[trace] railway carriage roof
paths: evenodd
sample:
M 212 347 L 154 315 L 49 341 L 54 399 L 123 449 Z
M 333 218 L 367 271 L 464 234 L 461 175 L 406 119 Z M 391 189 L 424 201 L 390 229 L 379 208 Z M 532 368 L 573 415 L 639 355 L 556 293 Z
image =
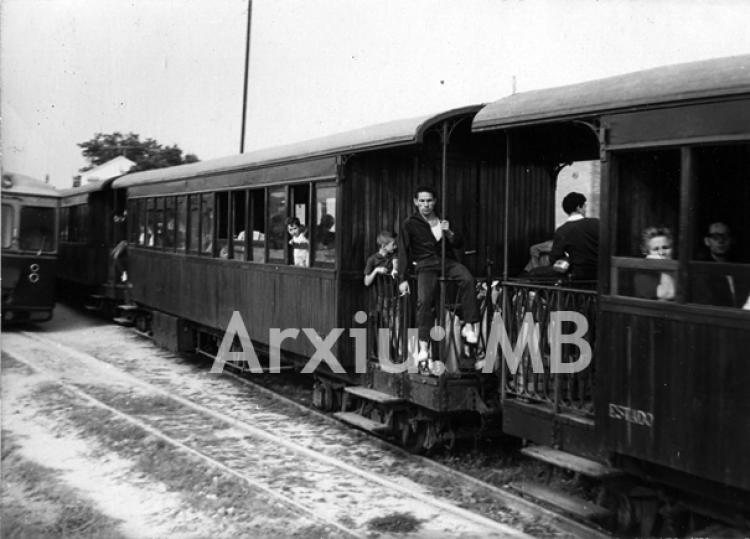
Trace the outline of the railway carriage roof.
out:
M 597 114 L 623 111 L 636 108 L 655 107 L 715 97 L 727 97 L 750 93 L 750 54 L 660 67 L 571 85 L 514 94 L 489 104 L 477 113 L 472 124 L 473 131 L 481 131 L 585 117 Z
M 52 186 L 42 181 L 25 175 L 5 171 L 2 175 L 2 194 L 9 194 L 43 196 L 57 198 L 61 196 L 60 192 Z
M 149 183 L 156 183 L 256 167 L 268 166 L 313 158 L 328 157 L 408 145 L 421 142 L 427 130 L 444 119 L 458 116 L 474 114 L 482 105 L 473 105 L 436 114 L 422 116 L 383 123 L 292 144 L 262 149 L 241 154 L 172 167 L 145 171 L 127 174 L 115 180 L 113 184 L 114 189 Z

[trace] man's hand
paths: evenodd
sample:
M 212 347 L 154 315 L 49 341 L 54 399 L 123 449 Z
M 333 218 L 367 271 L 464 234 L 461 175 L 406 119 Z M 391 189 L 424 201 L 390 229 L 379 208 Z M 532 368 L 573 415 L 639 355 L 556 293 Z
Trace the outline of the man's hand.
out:
M 402 296 L 410 293 L 408 281 L 404 281 L 399 284 L 399 291 Z
M 450 229 L 450 224 L 448 220 L 442 220 L 440 224 L 441 224 L 441 228 L 444 233 L 448 239 L 452 239 L 454 235 L 454 234 Z

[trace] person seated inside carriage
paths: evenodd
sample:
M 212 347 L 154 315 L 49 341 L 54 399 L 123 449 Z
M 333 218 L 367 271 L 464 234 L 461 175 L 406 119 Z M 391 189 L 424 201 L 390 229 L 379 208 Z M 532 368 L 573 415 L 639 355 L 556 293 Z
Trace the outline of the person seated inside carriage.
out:
M 674 300 L 675 294 L 675 286 L 674 277 L 671 272 L 640 272 L 634 275 L 634 292 L 636 297 L 669 301 Z M 643 231 L 641 248 L 642 252 L 647 259 L 664 260 L 671 260 L 673 251 L 673 237 L 669 228 L 661 227 L 648 227 Z
M 692 292 L 692 300 L 697 303 L 728 307 L 744 308 L 750 301 L 750 285 L 740 272 L 731 271 L 730 267 L 720 273 L 697 273 L 693 279 Z M 741 262 L 734 249 L 735 241 L 730 227 L 724 221 L 714 221 L 709 224 L 703 239 L 705 249 L 697 255 L 696 260 L 706 262 L 714 262 L 722 264 L 734 264 Z
M 552 239 L 532 245 L 529 250 L 530 259 L 524 269 L 523 275 L 528 275 L 532 274 L 540 268 L 546 268 L 551 266 L 550 257 L 553 242 Z

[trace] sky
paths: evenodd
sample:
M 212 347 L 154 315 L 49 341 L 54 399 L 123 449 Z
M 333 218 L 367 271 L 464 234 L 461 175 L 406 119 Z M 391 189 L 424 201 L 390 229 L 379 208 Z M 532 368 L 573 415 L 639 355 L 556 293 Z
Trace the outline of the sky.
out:
M 592 79 L 665 64 L 750 53 L 750 2 L 743 0 L 348 0 L 253 0 L 245 151 L 313 138 L 390 120 L 438 112 L 462 105 L 490 102 L 512 93 Z M 74 175 L 87 164 L 78 145 L 99 133 L 132 132 L 196 155 L 202 160 L 239 153 L 248 0 L 0 0 L 0 103 L 3 170 L 49 179 L 57 187 L 70 187 Z

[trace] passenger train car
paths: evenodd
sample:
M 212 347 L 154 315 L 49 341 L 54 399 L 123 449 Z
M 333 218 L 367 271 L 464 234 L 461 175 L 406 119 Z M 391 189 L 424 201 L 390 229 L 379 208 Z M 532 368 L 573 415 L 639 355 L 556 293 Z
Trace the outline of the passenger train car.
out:
M 595 353 L 590 367 L 578 374 L 533 374 L 528 354 L 516 373 L 502 370 L 503 430 L 539 445 L 528 453 L 547 460 L 587 457 L 643 479 L 651 488 L 627 488 L 624 511 L 652 522 L 670 499 L 668 486 L 680 490 L 682 504 L 723 513 L 727 518 L 747 519 L 750 508 L 750 394 L 747 389 L 750 337 L 750 217 L 746 210 L 750 196 L 750 55 L 667 67 L 564 87 L 509 96 L 482 109 L 473 120 L 473 132 L 492 136 L 503 132 L 509 162 L 547 163 L 551 167 L 580 158 L 601 161 L 601 210 L 599 274 L 597 293 L 540 286 L 516 280 L 504 281 L 504 315 L 510 333 L 519 332 L 524 314 L 530 311 L 543 327 L 554 309 L 570 309 L 587 315 L 590 324 L 588 332 Z M 653 226 L 670 228 L 674 239 L 672 260 L 644 258 L 640 246 L 643 230 Z M 665 299 L 638 291 L 637 282 L 645 274 L 655 283 L 666 276 L 674 283 L 674 295 Z M 713 241 L 732 245 L 723 257 L 714 256 Z M 721 239 L 713 232 L 715 223 L 724 223 Z
M 345 388 L 364 377 L 377 386 L 410 393 L 421 411 L 390 414 L 385 427 L 420 445 L 424 434 L 453 436 L 449 418 L 490 406 L 483 401 L 497 400 L 497 386 L 492 375 L 478 377 L 472 367 L 466 378 L 455 368 L 456 377 L 391 376 L 378 371 L 356 372 L 357 341 L 348 330 L 368 328 L 364 320 L 356 321 L 358 312 L 379 320 L 363 283 L 364 260 L 377 249 L 375 239 L 381 229 L 397 230 L 401 221 L 413 211 L 412 190 L 421 183 L 440 185 L 448 177 L 444 212 L 455 217 L 453 224 L 471 240 L 461 254 L 468 267 L 481 276 L 503 259 L 503 221 L 496 217 L 502 209 L 505 163 L 490 144 L 477 144 L 470 135 L 471 118 L 479 109 L 478 105 L 434 115 L 393 122 L 294 145 L 177 167 L 129 174 L 114 181 L 111 188 L 127 191 L 129 231 L 128 265 L 133 300 L 152 315 L 155 340 L 180 350 L 197 349 L 214 356 L 234 311 L 239 312 L 252 340 L 268 347 L 272 331 L 288 329 L 299 333 L 280 342 L 286 358 L 303 365 L 317 350 L 306 329 L 325 337 L 336 327 L 344 332 L 330 348 L 341 369 L 327 363 L 316 370 L 315 401 L 324 409 L 340 408 Z M 529 231 L 540 236 L 552 226 L 552 194 L 542 171 L 525 167 L 526 187 L 515 195 L 519 205 L 510 211 L 523 211 L 527 223 L 505 234 L 522 251 Z M 310 246 L 308 267 L 295 266 L 284 220 L 296 216 L 307 230 Z M 410 344 L 404 340 L 397 347 L 405 357 Z M 393 281 L 375 287 L 392 291 Z M 373 341 L 367 352 L 376 355 Z M 361 423 L 353 414 L 345 417 Z
M 57 217 L 59 194 L 53 187 L 41 181 L 19 174 L 3 173 L 2 178 L 2 318 L 3 322 L 46 321 L 52 319 L 55 303 L 55 284 L 57 268 Z
M 110 189 L 113 179 L 94 182 L 61 191 L 59 237 L 60 251 L 59 294 L 67 300 L 85 304 L 89 309 L 113 315 L 115 306 L 128 302 L 129 285 L 124 264 L 124 244 L 120 244 L 125 238 L 126 216 L 124 198 L 125 192 Z M 113 257 L 113 252 L 119 243 L 121 247 L 114 253 L 118 256 Z
M 127 297 L 120 308 L 158 343 L 177 351 L 199 351 L 212 357 L 243 348 L 239 320 L 256 348 L 266 351 L 266 371 L 279 356 L 295 370 L 314 363 L 314 403 L 346 421 L 421 451 L 466 436 L 503 433 L 523 440 L 525 454 L 603 481 L 601 502 L 615 506 L 624 527 L 638 519 L 642 535 L 653 533 L 659 521 L 684 510 L 742 523 L 750 514 L 750 394 L 745 389 L 750 332 L 749 246 L 750 55 L 671 66 L 574 85 L 512 95 L 486 106 L 473 106 L 375 126 L 311 141 L 183 166 L 128 174 L 106 185 L 112 218 L 127 215 Z M 484 319 L 478 345 L 462 342 L 453 282 L 442 280 L 432 357 L 442 361 L 447 371 L 439 377 L 413 363 L 414 294 L 400 297 L 391 277 L 381 277 L 368 289 L 363 284 L 363 267 L 381 229 L 395 230 L 413 210 L 412 190 L 424 184 L 439 188 L 440 214 L 469 240 L 458 256 L 475 276 Z M 524 272 L 531 246 L 552 238 L 561 173 L 583 163 L 600 172 L 600 232 L 598 280 L 582 282 L 563 275 L 540 279 Z M 641 235 L 651 225 L 671 229 L 674 257 L 658 260 L 642 255 Z M 306 264 L 300 267 L 284 223 L 295 216 L 306 231 Z M 640 293 L 635 282 L 672 282 L 671 297 Z M 717 262 L 708 249 L 714 240 L 732 244 L 732 254 Z M 576 323 L 560 322 L 559 312 L 577 314 Z M 576 335 L 558 347 L 552 335 Z M 559 364 L 584 365 L 584 369 L 568 373 Z M 711 231 L 719 221 L 733 233 Z M 236 324 L 228 342 L 224 337 L 231 320 Z

